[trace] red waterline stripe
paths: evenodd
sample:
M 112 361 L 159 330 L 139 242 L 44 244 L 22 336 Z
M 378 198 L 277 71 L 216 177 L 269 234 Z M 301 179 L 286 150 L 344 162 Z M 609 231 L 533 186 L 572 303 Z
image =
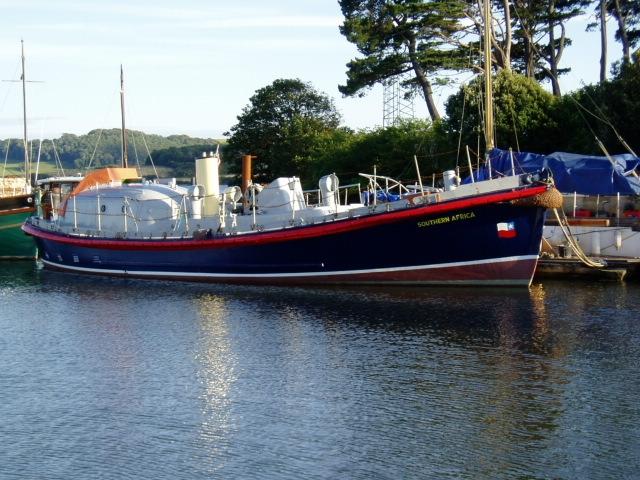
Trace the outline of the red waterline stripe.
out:
M 546 185 L 519 190 L 488 195 L 421 206 L 395 212 L 382 212 L 368 216 L 341 219 L 327 224 L 318 224 L 270 232 L 264 232 L 201 240 L 187 239 L 171 240 L 110 240 L 93 237 L 89 239 L 54 233 L 25 224 L 22 228 L 29 235 L 60 243 L 82 247 L 117 250 L 154 250 L 159 251 L 192 250 L 206 248 L 223 248 L 256 245 L 311 238 L 372 227 L 411 218 L 444 213 L 449 211 L 475 207 L 518 199 L 531 197 L 547 191 Z

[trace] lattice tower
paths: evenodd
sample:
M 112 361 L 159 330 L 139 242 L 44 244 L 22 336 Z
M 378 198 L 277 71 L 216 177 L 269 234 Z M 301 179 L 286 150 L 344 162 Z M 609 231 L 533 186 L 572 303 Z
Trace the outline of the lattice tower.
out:
M 412 77 L 408 74 L 403 74 L 391 78 L 383 83 L 383 127 L 391 126 L 398 124 L 401 120 L 414 118 L 414 106 L 413 95 L 411 95 L 411 89 L 403 85 L 404 82 Z

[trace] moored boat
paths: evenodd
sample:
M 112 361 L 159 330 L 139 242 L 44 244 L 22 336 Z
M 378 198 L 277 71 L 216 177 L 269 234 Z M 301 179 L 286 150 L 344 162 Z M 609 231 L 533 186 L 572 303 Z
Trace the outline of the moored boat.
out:
M 34 212 L 33 195 L 24 193 L 22 194 L 0 197 L 0 259 L 22 259 L 35 258 L 36 251 L 34 242 L 22 232 L 21 227 L 24 222 Z
M 310 204 L 297 177 L 279 178 L 265 186 L 250 184 L 250 178 L 243 178 L 243 188 L 231 187 L 220 192 L 218 173 L 220 157 L 212 153 L 196 160 L 196 184 L 186 187 L 142 181 L 134 170 L 123 168 L 92 172 L 58 205 L 41 205 L 37 214 L 27 221 L 22 229 L 36 239 L 44 266 L 60 270 L 112 275 L 238 283 L 475 285 L 528 286 L 532 280 L 540 249 L 546 207 L 555 206 L 552 182 L 545 172 L 496 178 L 462 185 L 454 171 L 444 172 L 442 189 L 408 188 L 385 176 L 361 174 L 368 184 L 355 203 L 347 203 L 348 193 L 341 192 L 335 173 L 319 179 L 319 201 Z M 486 82 L 485 130 L 487 151 L 493 147 L 493 116 L 490 82 Z M 485 41 L 485 65 L 491 66 L 490 41 Z M 123 167 L 127 166 L 123 108 Z M 487 1 L 484 19 L 490 19 L 490 8 Z
M 325 176 L 320 180 L 321 201 L 316 205 L 307 204 L 298 178 L 280 178 L 265 187 L 252 186 L 244 195 L 252 202 L 242 211 L 238 187 L 217 192 L 219 156 L 211 155 L 196 161 L 197 185 L 185 187 L 140 181 L 134 169 L 110 169 L 91 173 L 57 208 L 42 208 L 24 224 L 23 230 L 35 238 L 46 267 L 79 272 L 144 277 L 251 283 L 335 283 L 501 285 L 529 285 L 537 262 L 546 207 L 538 199 L 552 188 L 550 181 L 541 176 L 527 175 L 507 177 L 458 186 L 450 171 L 444 190 L 409 192 L 396 182 L 397 190 L 391 193 L 388 178 L 368 175 L 370 195 L 365 202 L 343 205 L 336 175 Z
M 491 169 L 497 174 L 502 174 L 534 172 L 546 167 L 552 172 L 556 187 L 563 195 L 564 203 L 559 218 L 549 214 L 544 230 L 545 245 L 558 256 L 572 255 L 573 246 L 588 255 L 599 257 L 640 258 L 640 180 L 637 172 L 640 168 L 640 159 L 632 154 L 597 156 L 558 152 L 546 155 L 523 152 L 517 153 L 495 149 L 490 156 Z M 488 171 L 484 170 L 479 173 L 486 175 Z
M 34 197 L 32 191 L 30 168 L 30 161 L 27 134 L 25 71 L 24 43 L 21 42 L 22 73 L 21 77 L 23 102 L 23 130 L 24 152 L 24 180 L 19 184 L 17 189 L 12 187 L 8 193 L 5 185 L 9 179 L 2 177 L 2 188 L 0 192 L 0 259 L 33 259 L 36 255 L 35 245 L 32 239 L 24 235 L 21 230 L 21 226 L 25 219 L 34 212 Z

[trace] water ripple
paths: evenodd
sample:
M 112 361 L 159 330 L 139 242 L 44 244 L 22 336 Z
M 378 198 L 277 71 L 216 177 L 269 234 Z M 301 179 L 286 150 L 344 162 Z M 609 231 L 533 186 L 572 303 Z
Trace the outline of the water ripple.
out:
M 524 292 L 509 290 L 336 288 L 266 288 L 137 281 L 74 276 L 41 271 L 29 263 L 3 265 L 0 271 L 0 413 L 1 419 L 0 478 L 103 479 L 296 479 L 369 478 L 533 479 L 632 478 L 640 469 L 640 413 L 637 405 L 640 326 L 636 319 L 638 286 L 543 284 Z

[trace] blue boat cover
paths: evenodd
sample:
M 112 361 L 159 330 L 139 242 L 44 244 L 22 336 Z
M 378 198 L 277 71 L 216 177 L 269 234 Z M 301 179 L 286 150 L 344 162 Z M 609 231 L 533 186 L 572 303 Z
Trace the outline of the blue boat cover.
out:
M 391 202 L 396 201 L 401 199 L 401 196 L 396 194 L 392 194 L 388 192 L 382 191 L 377 191 L 376 198 L 378 202 Z M 364 205 L 368 206 L 368 205 L 373 203 L 374 197 L 373 192 L 366 191 L 362 192 L 363 200 Z
M 551 170 L 557 188 L 564 193 L 574 193 L 590 195 L 615 195 L 619 193 L 623 195 L 640 195 L 640 180 L 631 174 L 624 175 L 640 166 L 640 159 L 630 154 L 612 155 L 613 164 L 605 156 L 592 156 L 559 152 L 545 155 L 523 152 L 519 153 L 513 152 L 513 164 L 517 173 L 533 173 L 544 168 Z M 506 175 L 511 174 L 512 165 L 509 150 L 493 149 L 490 153 L 491 168 L 494 179 L 496 171 Z M 488 179 L 488 174 L 486 166 L 480 169 L 478 179 Z

